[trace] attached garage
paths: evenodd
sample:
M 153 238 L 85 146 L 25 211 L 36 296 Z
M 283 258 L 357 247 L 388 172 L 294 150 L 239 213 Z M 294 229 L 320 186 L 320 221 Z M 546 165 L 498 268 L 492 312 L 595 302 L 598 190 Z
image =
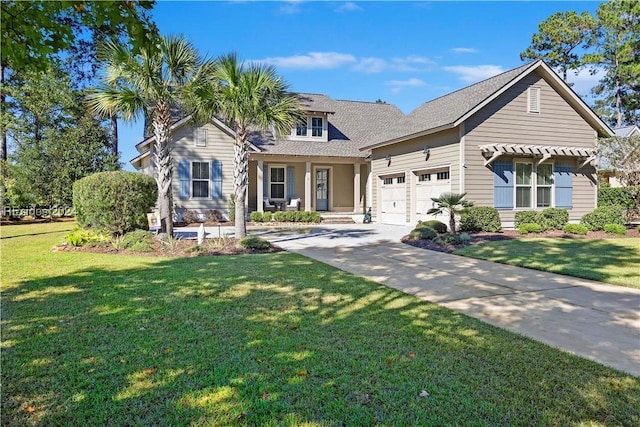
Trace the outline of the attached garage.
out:
M 412 211 L 415 212 L 411 222 L 426 221 L 436 219 L 448 225 L 448 216 L 445 214 L 436 216 L 427 214 L 428 210 L 432 208 L 436 205 L 431 198 L 438 198 L 442 193 L 451 192 L 451 185 L 449 168 L 441 168 L 434 170 L 423 170 L 414 172 L 414 190 L 412 193 L 414 202 Z
M 398 175 L 380 176 L 379 181 L 380 208 L 379 223 L 391 224 L 406 225 L 407 221 L 406 206 L 406 189 L 405 174 L 396 174 Z

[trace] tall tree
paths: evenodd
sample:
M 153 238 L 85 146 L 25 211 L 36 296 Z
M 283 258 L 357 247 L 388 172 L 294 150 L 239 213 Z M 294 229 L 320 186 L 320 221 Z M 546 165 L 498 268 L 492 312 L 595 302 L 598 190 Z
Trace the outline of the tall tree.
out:
M 594 89 L 594 93 L 603 97 L 600 103 L 601 110 L 614 126 L 621 127 L 625 122 L 632 122 L 637 121 L 640 86 L 640 2 L 615 0 L 601 3 L 597 10 L 597 28 L 594 39 L 595 52 L 584 56 L 585 60 L 592 64 L 594 72 L 601 68 L 606 73 Z
M 612 169 L 616 171 L 617 176 L 624 185 L 629 186 L 635 186 L 640 185 L 640 137 L 613 137 L 611 138 L 604 138 L 598 140 L 597 148 L 598 156 L 603 160 L 605 169 Z
M 173 230 L 172 211 L 173 207 L 172 192 L 172 147 L 173 137 L 171 127 L 172 122 L 171 109 L 177 107 L 188 116 L 194 108 L 195 102 L 192 97 L 196 87 L 203 87 L 210 73 L 211 64 L 201 58 L 194 46 L 183 37 L 159 37 L 157 44 L 142 47 L 137 55 L 125 46 L 115 42 L 107 42 L 99 54 L 107 66 L 101 83 L 88 97 L 88 101 L 93 111 L 105 117 L 118 113 L 125 120 L 134 120 L 141 117 L 151 117 L 155 142 L 152 151 L 154 174 L 158 188 L 158 203 L 162 232 L 172 236 Z
M 272 66 L 251 64 L 246 65 L 239 61 L 235 52 L 217 58 L 212 89 L 205 103 L 210 111 L 216 111 L 235 132 L 234 147 L 233 178 L 235 202 L 235 238 L 240 239 L 246 235 L 246 217 L 245 204 L 248 181 L 249 136 L 251 131 L 262 131 L 275 130 L 276 136 L 289 134 L 291 130 L 304 116 L 300 109 L 297 97 L 288 93 L 288 86 Z
M 539 31 L 532 36 L 531 44 L 525 51 L 520 54 L 522 60 L 533 60 L 542 59 L 549 64 L 552 68 L 560 70 L 563 79 L 566 83 L 569 70 L 580 70 L 585 64 L 582 58 L 575 50 L 580 47 L 587 47 L 590 41 L 592 32 L 595 28 L 595 20 L 588 12 L 577 13 L 573 11 L 568 12 L 557 12 L 539 24 Z

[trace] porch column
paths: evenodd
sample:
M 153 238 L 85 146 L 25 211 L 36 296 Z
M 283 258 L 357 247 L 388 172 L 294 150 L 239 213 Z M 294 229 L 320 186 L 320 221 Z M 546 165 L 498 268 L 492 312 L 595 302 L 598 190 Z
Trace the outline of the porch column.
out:
M 354 213 L 361 213 L 360 196 L 360 171 L 361 165 L 357 163 L 353 165 L 354 167 L 354 180 L 353 184 L 354 204 Z
M 304 211 L 311 211 L 311 181 L 312 183 L 311 176 L 311 162 L 306 162 L 305 177 L 305 204 Z
M 368 170 L 369 168 L 367 183 L 367 206 L 364 208 L 372 207 L 373 195 L 373 188 L 372 171 L 372 167 L 370 162 Z
M 257 163 L 257 212 L 263 212 L 264 210 L 263 200 L 264 196 L 264 183 L 263 185 L 264 175 L 263 173 L 264 169 L 263 160 L 258 160 Z

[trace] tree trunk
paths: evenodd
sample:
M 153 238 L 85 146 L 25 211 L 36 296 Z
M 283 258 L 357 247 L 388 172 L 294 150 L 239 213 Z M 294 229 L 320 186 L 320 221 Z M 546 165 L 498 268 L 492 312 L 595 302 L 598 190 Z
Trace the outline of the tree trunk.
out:
M 248 186 L 248 151 L 246 141 L 247 137 L 246 128 L 238 128 L 234 144 L 234 184 L 235 206 L 235 238 L 238 240 L 246 236 L 246 212 L 245 207 L 247 184 Z
M 172 165 L 171 146 L 170 123 L 170 110 L 167 102 L 160 102 L 156 107 L 153 124 L 155 140 L 153 157 L 154 165 L 154 177 L 156 181 L 158 189 L 158 205 L 160 220 L 161 232 L 171 236 L 173 235 L 172 203 L 172 174 L 173 170 Z
M 8 153 L 7 152 L 7 142 L 6 131 L 4 125 L 4 119 L 0 123 L 0 134 L 1 139 L 0 152 L 0 161 L 6 161 Z M 0 111 L 5 112 L 6 95 L 4 90 L 5 76 L 5 69 L 4 65 L 0 64 Z
M 449 227 L 450 225 L 451 233 L 456 234 L 455 214 L 452 210 L 451 210 L 450 209 Z
M 111 134 L 110 136 L 111 148 L 114 155 L 118 158 L 118 153 L 119 149 L 118 144 L 118 130 L 117 115 L 113 114 L 110 118 L 110 130 Z

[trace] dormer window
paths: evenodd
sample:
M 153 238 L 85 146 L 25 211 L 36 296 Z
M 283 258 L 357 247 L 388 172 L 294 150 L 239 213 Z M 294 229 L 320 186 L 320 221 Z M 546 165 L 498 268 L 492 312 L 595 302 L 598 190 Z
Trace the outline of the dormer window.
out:
M 312 136 L 315 137 L 321 137 L 323 134 L 323 119 L 320 117 L 314 117 L 310 120 L 312 120 Z
M 307 126 L 306 119 L 304 122 L 299 124 L 296 128 L 295 132 L 296 136 L 302 136 L 306 137 L 307 135 Z

